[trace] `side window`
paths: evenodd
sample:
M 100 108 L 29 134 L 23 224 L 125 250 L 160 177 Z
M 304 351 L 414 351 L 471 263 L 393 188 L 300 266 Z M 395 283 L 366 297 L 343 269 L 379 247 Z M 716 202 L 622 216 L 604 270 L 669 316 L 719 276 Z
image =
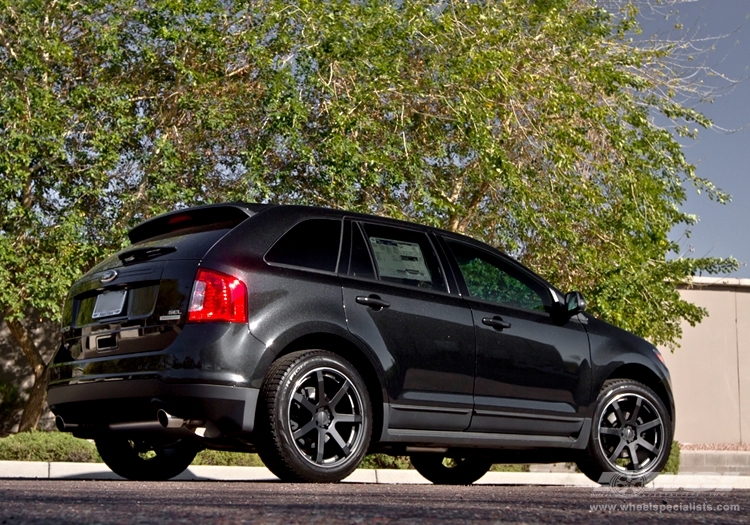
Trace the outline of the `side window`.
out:
M 267 262 L 301 267 L 332 272 L 336 272 L 339 250 L 342 224 L 342 220 L 328 219 L 310 219 L 301 222 L 294 226 L 275 243 L 265 256 Z
M 391 227 L 369 224 L 364 224 L 364 230 L 366 242 L 373 257 L 379 279 L 384 281 L 441 291 L 446 291 L 446 286 L 439 263 L 429 239 L 426 234 L 415 231 Z
M 363 236 L 358 224 L 352 223 L 351 255 L 348 275 L 356 277 L 375 279 L 375 274 L 371 257 Z
M 535 282 L 490 254 L 466 244 L 450 240 L 446 240 L 457 262 L 471 297 L 488 301 L 505 304 L 526 309 L 544 311 L 544 304 L 542 287 Z

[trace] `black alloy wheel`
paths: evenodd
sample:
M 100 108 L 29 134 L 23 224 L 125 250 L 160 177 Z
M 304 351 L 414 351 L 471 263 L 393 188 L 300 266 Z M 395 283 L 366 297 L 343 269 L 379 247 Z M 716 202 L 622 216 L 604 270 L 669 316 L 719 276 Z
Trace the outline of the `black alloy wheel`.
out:
M 611 380 L 606 382 L 599 396 L 586 456 L 578 463 L 579 469 L 591 479 L 600 483 L 611 483 L 619 478 L 640 479 L 647 483 L 660 472 L 668 459 L 671 447 L 672 433 L 671 419 L 661 399 L 648 387 L 638 382 L 630 380 Z
M 470 485 L 485 475 L 492 465 L 491 461 L 479 457 L 456 458 L 447 458 L 439 454 L 416 454 L 409 457 L 415 469 L 424 477 L 436 485 Z
M 356 470 L 367 450 L 372 427 L 372 411 L 366 386 L 358 373 L 350 363 L 337 355 L 326 351 L 308 350 L 290 354 L 279 359 L 271 366 L 262 386 L 257 434 L 258 453 L 268 468 L 283 481 L 302 482 L 338 482 Z
M 148 481 L 159 481 L 171 479 L 184 471 L 192 462 L 200 449 L 196 442 L 180 440 L 167 444 L 155 444 L 145 441 L 112 436 L 95 439 L 98 452 L 107 466 L 115 473 L 129 480 Z

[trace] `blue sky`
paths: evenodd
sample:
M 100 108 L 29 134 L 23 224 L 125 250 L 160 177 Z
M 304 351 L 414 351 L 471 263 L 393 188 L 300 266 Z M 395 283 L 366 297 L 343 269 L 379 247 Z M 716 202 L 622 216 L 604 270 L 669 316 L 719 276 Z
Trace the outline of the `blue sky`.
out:
M 743 265 L 731 277 L 750 278 L 750 17 L 750 0 L 696 0 L 681 2 L 672 8 L 678 12 L 666 18 L 657 14 L 646 14 L 643 24 L 643 37 L 664 33 L 681 23 L 690 36 L 697 46 L 706 49 L 706 54 L 695 53 L 695 63 L 705 64 L 725 76 L 740 81 L 734 84 L 719 81 L 717 77 L 706 78 L 705 82 L 724 87 L 723 91 L 711 102 L 696 102 L 691 105 L 710 118 L 716 127 L 731 131 L 705 130 L 701 129 L 697 140 L 685 141 L 685 153 L 689 161 L 696 166 L 698 176 L 709 179 L 719 188 L 732 195 L 732 202 L 724 205 L 713 202 L 704 194 L 698 195 L 693 187 L 688 187 L 688 198 L 682 210 L 699 216 L 700 222 L 690 228 L 690 237 L 686 239 L 684 226 L 673 230 L 671 237 L 680 243 L 683 254 L 689 256 L 735 256 Z

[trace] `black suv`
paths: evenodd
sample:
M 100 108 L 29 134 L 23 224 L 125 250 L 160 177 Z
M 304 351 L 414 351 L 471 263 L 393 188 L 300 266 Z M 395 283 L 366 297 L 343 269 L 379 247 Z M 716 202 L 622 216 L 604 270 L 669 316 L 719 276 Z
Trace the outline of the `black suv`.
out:
M 257 452 L 270 470 L 284 481 L 335 482 L 350 474 L 368 451 L 409 456 L 417 471 L 435 483 L 468 484 L 480 478 L 493 464 L 575 461 L 584 473 L 598 482 L 617 476 L 656 476 L 668 459 L 674 424 L 674 407 L 668 371 L 654 345 L 584 313 L 584 298 L 577 292 L 564 294 L 511 258 L 486 245 L 463 236 L 415 224 L 322 208 L 232 203 L 179 210 L 145 221 L 129 232 L 132 245 L 96 266 L 72 287 L 65 302 L 62 321 L 62 343 L 53 361 L 48 399 L 59 429 L 83 438 L 93 438 L 104 461 L 115 472 L 129 479 L 168 479 L 184 471 L 201 448 Z

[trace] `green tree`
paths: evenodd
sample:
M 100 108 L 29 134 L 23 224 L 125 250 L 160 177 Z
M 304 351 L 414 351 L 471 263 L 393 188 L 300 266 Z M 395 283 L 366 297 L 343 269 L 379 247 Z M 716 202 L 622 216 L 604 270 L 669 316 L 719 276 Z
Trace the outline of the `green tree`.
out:
M 231 183 L 235 167 L 223 148 L 234 144 L 229 134 L 251 133 L 254 128 L 253 111 L 243 106 L 253 101 L 258 84 L 243 78 L 239 57 L 253 56 L 246 47 L 261 35 L 243 37 L 258 24 L 252 19 L 227 12 L 220 1 L 172 2 L 86 2 L 30 0 L 0 1 L 0 312 L 34 372 L 35 381 L 20 423 L 20 431 L 36 427 L 46 399 L 47 366 L 23 320 L 33 311 L 57 319 L 67 288 L 96 260 L 125 242 L 125 231 L 139 220 L 173 207 L 218 197 L 207 174 L 218 173 L 215 181 Z
M 125 243 L 125 231 L 138 221 L 175 206 L 232 199 L 319 204 L 410 219 L 476 236 L 510 253 L 563 288 L 583 290 L 593 313 L 662 344 L 675 345 L 682 320 L 697 323 L 706 312 L 680 299 L 673 283 L 699 271 L 724 271 L 735 267 L 733 260 L 680 258 L 668 234 L 675 226 L 691 224 L 695 219 L 679 209 L 690 185 L 723 202 L 728 197 L 695 174 L 674 134 L 653 122 L 656 113 L 692 126 L 710 126 L 705 118 L 676 100 L 683 87 L 674 73 L 675 46 L 642 46 L 630 40 L 637 31 L 637 6 L 613 2 L 607 10 L 590 0 L 427 1 L 389 2 L 334 0 L 227 2 L 219 0 L 93 1 L 0 0 L 0 309 L 37 377 L 20 428 L 34 428 L 44 405 L 46 366 L 23 322 L 32 309 L 54 319 L 69 285 L 97 259 Z
M 11 332 L 32 368 L 35 380 L 20 427 L 23 431 L 35 427 L 44 405 L 47 380 L 47 367 L 22 319 L 34 307 L 44 315 L 55 316 L 66 288 L 79 273 L 83 262 L 97 255 L 91 244 L 79 242 L 84 236 L 86 202 L 101 189 L 104 160 L 97 158 L 99 151 L 76 148 L 82 134 L 92 134 L 95 141 L 106 141 L 104 134 L 91 127 L 93 112 L 91 91 L 82 86 L 72 86 L 66 80 L 76 75 L 75 64 L 79 58 L 62 40 L 61 31 L 67 20 L 56 16 L 45 19 L 52 9 L 43 2 L 22 4 L 3 2 L 0 17 L 0 92 L 0 309 Z M 90 176 L 83 171 L 91 167 Z
M 691 185 L 722 203 L 729 197 L 698 176 L 685 158 L 676 135 L 654 123 L 655 113 L 681 123 L 677 135 L 691 135 L 688 126 L 711 126 L 703 116 L 677 101 L 694 87 L 683 83 L 673 60 L 679 45 L 640 45 L 630 40 L 637 32 L 638 7 L 630 2 L 611 2 L 609 11 L 588 0 L 508 0 L 501 2 L 448 1 L 376 2 L 300 2 L 278 14 L 277 36 L 292 43 L 275 67 L 284 81 L 269 85 L 268 124 L 246 144 L 249 189 L 232 193 L 238 197 L 324 204 L 418 220 L 481 238 L 514 255 L 558 285 L 586 293 L 593 313 L 659 343 L 674 346 L 683 320 L 698 322 L 707 312 L 681 299 L 673 284 L 699 272 L 731 271 L 736 261 L 717 258 L 682 258 L 668 235 L 675 226 L 692 224 L 695 218 L 679 209 Z

